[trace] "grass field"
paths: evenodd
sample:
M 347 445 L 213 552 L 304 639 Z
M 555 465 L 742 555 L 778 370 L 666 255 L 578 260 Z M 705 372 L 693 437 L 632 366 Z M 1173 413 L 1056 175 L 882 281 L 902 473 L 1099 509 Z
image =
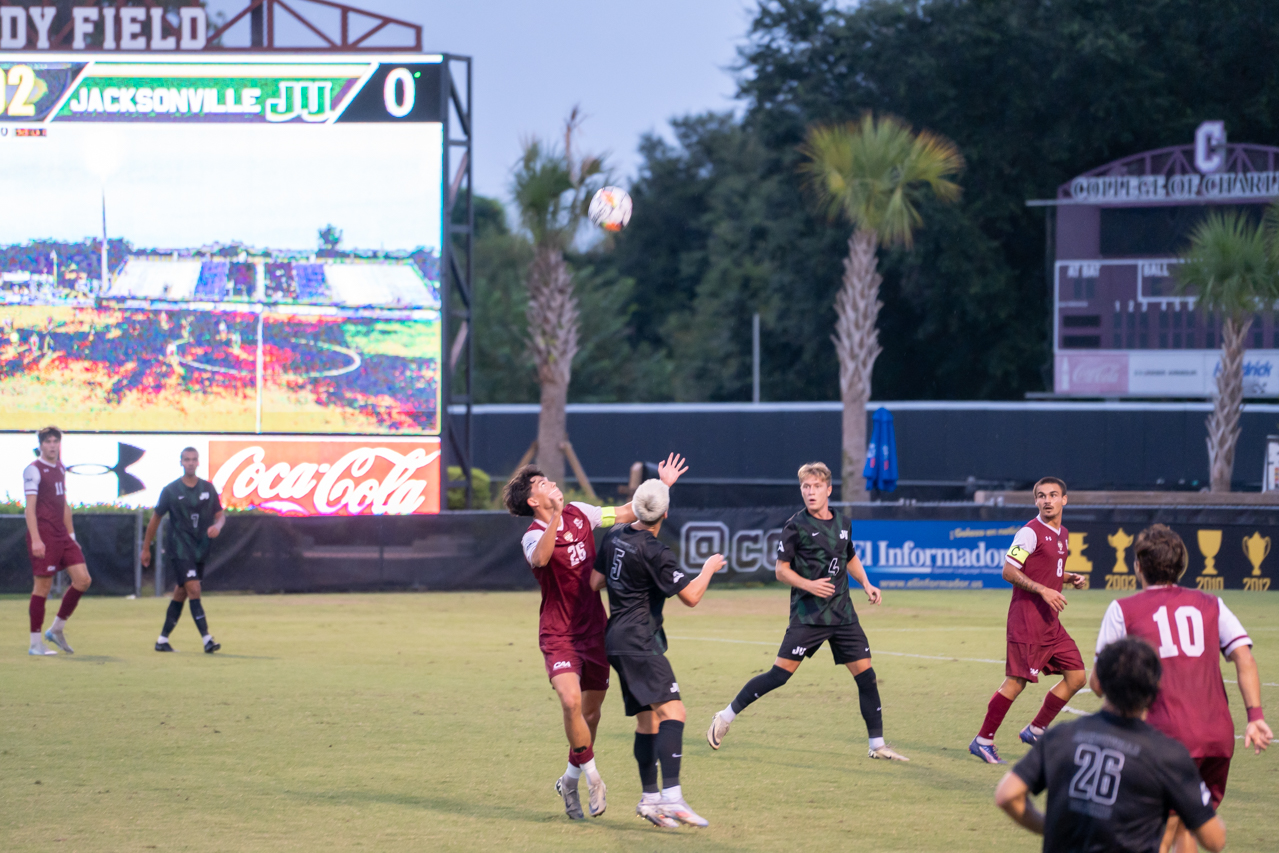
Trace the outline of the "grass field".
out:
M 207 596 L 205 610 L 225 651 L 204 655 L 188 613 L 173 638 L 177 656 L 151 652 L 166 607 L 161 600 L 86 599 L 68 627 L 77 655 L 38 659 L 26 656 L 26 597 L 0 599 L 6 641 L 0 649 L 0 848 L 5 851 L 688 850 L 1032 851 L 1040 845 L 993 807 L 992 791 L 1003 769 L 981 764 L 965 750 L 1000 679 L 1007 592 L 892 592 L 882 608 L 858 607 L 876 655 L 888 741 L 914 760 L 906 765 L 869 761 L 852 678 L 822 650 L 783 688 L 743 712 L 717 754 L 703 740 L 707 723 L 750 676 L 769 667 L 786 622 L 786 592 L 777 588 L 713 590 L 695 611 L 668 602 L 671 657 L 689 713 L 682 778 L 688 801 L 712 823 L 709 829 L 662 831 L 633 816 L 640 789 L 631 751 L 632 730 L 615 690 L 609 694 L 595 752 L 609 789 L 610 810 L 602 818 L 570 824 L 552 788 L 567 755 L 557 707 L 536 648 L 537 595 L 532 593 L 251 596 Z M 1278 833 L 1279 749 L 1259 757 L 1237 752 L 1223 809 L 1233 851 L 1273 850 Z M 1253 633 L 1272 720 L 1279 715 L 1279 597 L 1226 592 L 1226 600 Z M 1088 659 L 1109 593 L 1072 592 L 1064 620 Z M 1001 732 L 1000 746 L 1010 760 L 1025 754 L 1015 732 L 1033 716 L 1047 685 L 1023 693 Z M 1235 685 L 1226 685 L 1240 732 L 1243 714 Z M 1081 693 L 1070 707 L 1095 711 L 1097 699 Z

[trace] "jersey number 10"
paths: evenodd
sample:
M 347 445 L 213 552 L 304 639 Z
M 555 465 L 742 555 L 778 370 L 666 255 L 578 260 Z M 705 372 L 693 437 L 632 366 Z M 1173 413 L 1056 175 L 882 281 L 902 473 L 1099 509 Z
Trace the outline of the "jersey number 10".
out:
M 1202 614 L 1196 607 L 1186 605 L 1177 608 L 1174 614 L 1180 646 L 1180 652 L 1189 657 L 1200 657 L 1205 649 L 1205 640 Z M 1161 606 L 1152 617 L 1158 629 L 1160 641 L 1158 652 L 1161 658 L 1177 657 L 1179 653 L 1178 646 L 1174 642 L 1167 606 Z

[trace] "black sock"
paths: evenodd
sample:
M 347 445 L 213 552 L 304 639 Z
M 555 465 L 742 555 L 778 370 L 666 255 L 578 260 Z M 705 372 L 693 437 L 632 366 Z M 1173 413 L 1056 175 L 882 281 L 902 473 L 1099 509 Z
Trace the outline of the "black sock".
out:
M 769 671 L 753 678 L 743 687 L 731 704 L 734 714 L 739 713 L 756 700 L 767 693 L 784 685 L 793 674 L 775 664 Z
M 201 600 L 199 599 L 190 599 L 190 610 L 193 618 L 202 637 L 209 635 L 206 619 Z
M 875 673 L 873 667 L 855 675 L 855 680 L 858 687 L 860 710 L 866 724 L 869 738 L 883 737 L 882 711 Z
M 664 720 L 659 725 L 659 730 L 656 736 L 656 748 L 662 772 L 662 788 L 666 789 L 679 785 L 679 776 L 682 753 L 682 737 L 685 723 L 674 720 Z
M 169 637 L 180 619 L 183 607 L 183 601 L 170 600 L 162 632 L 162 636 Z
M 634 755 L 638 765 L 643 793 L 658 793 L 659 789 L 657 779 L 657 761 L 655 745 L 657 735 L 635 732 Z

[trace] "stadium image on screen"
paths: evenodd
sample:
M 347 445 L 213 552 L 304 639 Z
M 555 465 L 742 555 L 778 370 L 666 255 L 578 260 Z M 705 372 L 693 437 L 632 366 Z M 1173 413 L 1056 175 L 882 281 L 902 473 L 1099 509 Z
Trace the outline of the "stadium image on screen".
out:
M 51 421 L 95 431 L 390 435 L 431 435 L 440 433 L 441 124 L 430 116 L 430 97 L 438 87 L 438 58 L 417 56 L 391 64 L 363 57 L 212 59 L 206 56 L 87 63 L 82 55 L 0 56 L 0 70 L 32 75 L 33 87 L 25 95 L 8 87 L 9 115 L 31 110 L 25 125 L 10 125 L 0 137 L 6 167 L 0 174 L 0 265 L 0 392 L 6 400 L 0 430 L 30 430 Z

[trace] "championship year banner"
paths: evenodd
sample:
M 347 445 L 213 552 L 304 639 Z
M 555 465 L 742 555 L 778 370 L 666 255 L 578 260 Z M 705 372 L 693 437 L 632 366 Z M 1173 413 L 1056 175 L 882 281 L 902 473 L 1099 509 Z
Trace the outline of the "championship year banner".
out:
M 191 446 L 201 455 L 197 476 L 212 482 L 225 508 L 258 510 L 291 517 L 436 514 L 440 511 L 440 443 L 438 437 L 356 437 L 112 434 L 67 434 L 62 441 L 62 460 L 67 469 L 67 496 L 70 504 L 113 504 L 124 507 L 154 507 L 162 487 L 181 476 L 181 450 Z M 0 493 L 12 500 L 22 500 L 22 470 L 34 459 L 37 440 L 33 434 L 0 434 Z

